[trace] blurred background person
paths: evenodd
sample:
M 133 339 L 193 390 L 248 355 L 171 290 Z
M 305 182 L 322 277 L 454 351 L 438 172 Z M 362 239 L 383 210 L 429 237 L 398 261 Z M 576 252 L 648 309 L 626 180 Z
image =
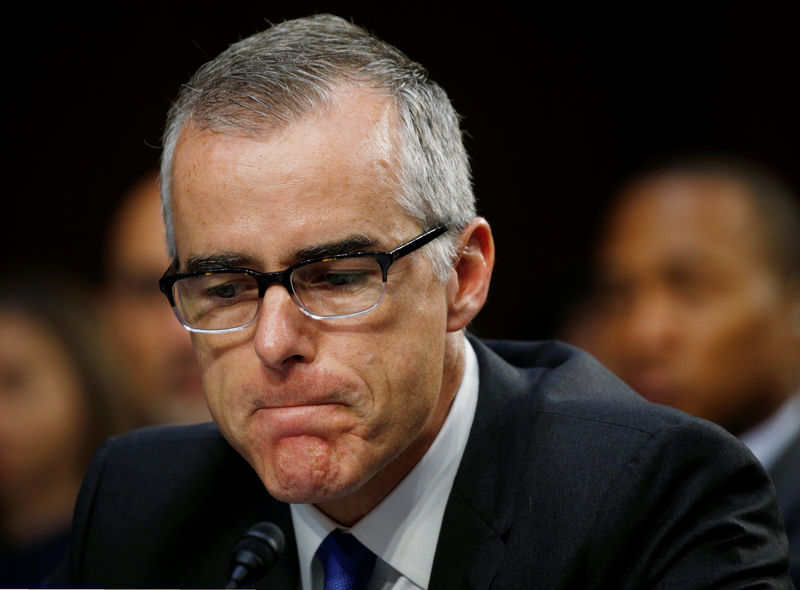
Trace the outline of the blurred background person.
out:
M 106 437 L 126 429 L 124 406 L 125 395 L 105 356 L 86 291 L 68 276 L 52 274 L 37 279 L 9 271 L 0 287 L 0 587 L 38 587 L 63 556 L 67 543 L 74 502 L 91 454 Z
M 744 441 L 773 476 L 790 539 L 794 583 L 800 585 L 800 218 L 796 196 L 769 173 L 750 164 L 704 156 L 675 159 L 640 174 L 625 184 L 613 202 L 596 248 L 596 298 L 576 314 L 564 338 L 588 350 L 650 401 L 670 405 L 719 424 Z
M 198 368 L 195 361 L 189 333 L 177 322 L 159 289 L 158 280 L 169 265 L 160 206 L 160 189 L 157 174 L 154 170 L 140 179 L 123 196 L 110 224 L 106 242 L 104 278 L 100 298 L 104 322 L 112 349 L 132 388 L 140 417 L 145 424 L 202 422 L 210 419 L 201 388 Z

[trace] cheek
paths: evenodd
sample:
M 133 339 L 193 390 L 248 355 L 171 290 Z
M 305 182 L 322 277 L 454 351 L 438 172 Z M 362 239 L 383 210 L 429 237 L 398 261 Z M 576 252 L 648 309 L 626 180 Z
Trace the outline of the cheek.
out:
M 241 346 L 229 347 L 220 335 L 199 336 L 192 338 L 196 354 L 197 363 L 200 368 L 203 393 L 206 399 L 211 413 L 215 420 L 223 426 L 232 419 L 235 410 L 238 406 L 237 402 L 241 397 L 245 377 L 248 373 L 248 368 L 254 364 L 255 354 L 247 354 L 246 348 Z M 258 367 L 254 366 L 250 371 L 251 377 L 258 374 Z M 214 337 L 219 338 L 219 342 L 208 342 Z
M 444 339 L 439 339 L 423 334 L 418 334 L 413 337 L 401 340 L 403 346 L 386 351 L 390 361 L 385 369 L 390 395 L 392 418 L 397 424 L 407 430 L 418 429 L 423 426 L 434 409 L 442 387 L 442 375 L 444 352 Z
M 747 385 L 774 362 L 775 355 L 780 353 L 774 314 L 769 306 L 763 302 L 756 300 L 719 308 L 718 313 L 705 322 L 697 321 L 694 328 L 696 347 L 692 356 L 696 373 L 704 377 L 702 386 L 715 390 L 724 389 L 733 394 Z

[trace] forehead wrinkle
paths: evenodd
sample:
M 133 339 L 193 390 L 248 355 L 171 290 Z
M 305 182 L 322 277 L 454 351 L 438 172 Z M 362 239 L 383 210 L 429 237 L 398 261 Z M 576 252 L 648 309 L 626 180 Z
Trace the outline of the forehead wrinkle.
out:
M 330 117 L 310 116 L 269 134 L 238 137 L 236 133 L 195 132 L 202 161 L 211 163 L 211 168 L 191 186 L 193 199 L 199 203 L 181 203 L 181 210 L 187 209 L 187 220 L 202 228 L 211 222 L 190 211 L 202 205 L 206 211 L 216 211 L 214 219 L 225 229 L 205 240 L 202 233 L 185 248 L 186 255 L 195 255 L 194 266 L 206 266 L 232 262 L 265 271 L 273 271 L 303 259 L 334 254 L 374 251 L 398 232 L 397 201 L 385 195 L 394 192 L 394 115 L 391 101 L 350 104 L 345 114 L 368 127 L 331 140 Z M 385 232 L 374 226 L 373 220 L 385 217 L 389 227 Z M 225 207 L 218 207 L 216 201 L 224 197 Z M 343 147 L 345 139 L 352 140 L 349 147 Z M 276 234 L 269 229 L 276 227 L 283 228 Z M 371 235 L 361 235 L 359 231 L 369 231 Z M 206 177 L 213 172 L 210 183 Z M 326 230 L 328 221 L 334 225 Z

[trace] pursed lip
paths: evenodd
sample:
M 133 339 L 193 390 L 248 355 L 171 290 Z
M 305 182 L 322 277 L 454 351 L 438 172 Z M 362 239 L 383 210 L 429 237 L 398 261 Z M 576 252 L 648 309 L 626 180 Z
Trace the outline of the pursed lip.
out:
M 253 400 L 253 411 L 266 410 L 275 410 L 333 405 L 347 405 L 344 396 L 331 393 L 316 396 L 305 394 L 296 394 L 283 392 L 279 395 L 263 396 Z
M 319 408 L 327 406 L 343 406 L 344 404 L 338 402 L 328 401 L 321 401 L 317 402 L 313 401 L 303 402 L 280 404 L 274 404 L 270 405 L 266 404 L 259 404 L 254 408 L 254 412 L 263 411 L 287 411 L 308 409 L 315 408 Z
M 247 389 L 247 399 L 253 411 L 303 407 L 314 407 L 334 404 L 351 405 L 357 390 L 350 383 L 324 375 L 316 375 L 290 382 L 267 382 L 255 384 Z
M 345 379 L 336 378 L 329 374 L 315 376 L 283 383 L 260 383 L 249 390 L 250 416 L 261 428 L 278 435 L 322 432 L 351 421 L 355 414 L 361 413 L 359 408 L 364 400 L 357 385 Z
M 259 422 L 264 421 L 272 432 L 279 437 L 309 435 L 318 435 L 322 436 L 334 429 L 337 422 L 336 417 L 342 415 L 342 410 L 346 410 L 346 406 L 340 403 L 330 402 L 320 402 L 318 403 L 299 403 L 288 405 L 266 406 L 257 408 L 254 412 L 254 416 Z

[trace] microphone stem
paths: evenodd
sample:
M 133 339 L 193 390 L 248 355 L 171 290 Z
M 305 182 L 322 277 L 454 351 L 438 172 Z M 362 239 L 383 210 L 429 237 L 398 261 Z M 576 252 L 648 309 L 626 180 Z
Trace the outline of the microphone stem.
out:
M 236 565 L 236 566 L 231 574 L 230 579 L 228 583 L 225 588 L 228 589 L 234 589 L 239 588 L 239 584 L 246 574 L 247 574 L 248 570 L 245 566 L 241 565 Z

